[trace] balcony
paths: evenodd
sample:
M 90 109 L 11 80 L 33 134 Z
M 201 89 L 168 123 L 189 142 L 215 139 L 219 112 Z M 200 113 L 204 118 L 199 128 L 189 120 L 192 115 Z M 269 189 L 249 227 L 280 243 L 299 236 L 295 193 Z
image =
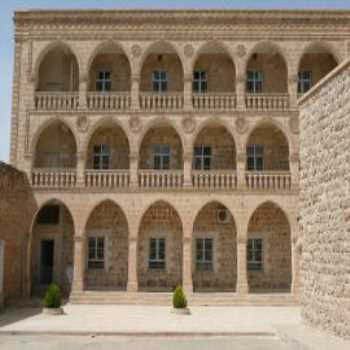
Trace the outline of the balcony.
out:
M 262 94 L 258 93 L 256 94 L 246 94 L 245 101 L 247 110 L 262 111 L 287 111 L 289 108 L 289 94 Z
M 174 111 L 178 110 L 182 110 L 184 105 L 184 100 L 183 93 L 179 92 L 163 93 L 159 93 L 159 94 L 151 92 L 141 92 L 140 95 L 140 108 L 143 110 L 150 111 L 169 110 Z
M 157 188 L 164 189 L 168 188 L 175 189 L 183 187 L 184 181 L 183 170 L 139 170 L 138 175 L 138 184 L 140 188 L 150 189 Z
M 193 94 L 192 97 L 193 108 L 196 110 L 207 111 L 211 111 L 215 110 L 222 111 L 228 111 L 236 109 L 236 95 L 233 93 L 205 93 L 203 94 Z
M 215 170 L 209 171 L 205 170 L 201 171 L 197 170 L 192 170 L 192 183 L 193 187 L 197 189 L 226 190 L 232 190 L 237 188 L 237 177 L 235 171 L 225 170 Z
M 260 172 L 247 171 L 245 175 L 246 185 L 247 188 L 253 190 L 279 190 L 277 191 L 290 190 L 292 183 L 291 175 L 289 171 L 258 171 Z
M 85 187 L 90 188 L 125 188 L 129 187 L 130 179 L 129 170 L 87 170 L 85 173 Z
M 34 98 L 34 105 L 36 110 L 49 111 L 64 111 L 77 110 L 79 106 L 79 92 L 36 92 Z
M 126 92 L 88 92 L 87 97 L 87 108 L 90 110 L 105 111 L 112 110 L 110 111 L 126 110 L 130 108 L 131 104 L 131 98 L 130 93 Z
M 36 188 L 72 188 L 76 186 L 77 179 L 76 170 L 67 168 L 63 169 L 57 168 L 37 168 L 32 171 L 31 182 L 32 186 Z

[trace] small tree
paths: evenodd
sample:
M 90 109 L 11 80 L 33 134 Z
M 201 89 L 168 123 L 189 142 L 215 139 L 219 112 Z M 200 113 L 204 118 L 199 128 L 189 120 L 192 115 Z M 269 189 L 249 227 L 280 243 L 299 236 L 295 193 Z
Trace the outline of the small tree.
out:
M 186 308 L 187 306 L 187 300 L 185 295 L 181 286 L 177 286 L 173 294 L 173 307 L 176 308 Z
M 44 306 L 47 308 L 59 308 L 61 307 L 62 299 L 62 295 L 59 286 L 55 284 L 51 284 L 48 288 L 44 298 Z

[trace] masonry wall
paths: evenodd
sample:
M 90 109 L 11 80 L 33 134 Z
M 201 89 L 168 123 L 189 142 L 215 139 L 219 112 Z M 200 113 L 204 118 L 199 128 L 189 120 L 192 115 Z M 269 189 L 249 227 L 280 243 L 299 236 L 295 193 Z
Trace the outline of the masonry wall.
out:
M 36 209 L 36 204 L 25 173 L 20 172 L 14 168 L 0 162 L 0 239 L 5 241 L 4 279 L 4 296 L 5 302 L 9 299 L 20 297 L 25 294 L 24 277 L 27 252 L 27 241 L 33 215 Z
M 304 289 L 302 293 L 303 317 L 306 323 L 341 336 L 350 337 L 350 195 L 350 151 L 350 102 L 349 98 L 350 88 L 350 69 L 348 64 L 344 69 L 327 81 L 301 105 L 301 145 L 300 149 L 301 167 L 300 223 L 303 237 L 302 268 Z

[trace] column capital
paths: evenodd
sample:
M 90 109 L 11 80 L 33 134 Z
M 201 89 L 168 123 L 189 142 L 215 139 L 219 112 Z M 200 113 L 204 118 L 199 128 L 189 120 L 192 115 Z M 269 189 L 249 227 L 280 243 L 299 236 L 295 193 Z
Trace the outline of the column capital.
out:
M 77 243 L 82 243 L 86 240 L 86 236 L 78 235 L 80 236 L 74 236 L 74 242 Z

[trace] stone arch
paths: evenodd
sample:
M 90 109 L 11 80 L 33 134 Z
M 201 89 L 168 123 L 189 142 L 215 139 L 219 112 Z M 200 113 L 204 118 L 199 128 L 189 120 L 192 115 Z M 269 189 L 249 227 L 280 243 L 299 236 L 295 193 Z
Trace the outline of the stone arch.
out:
M 61 141 L 65 139 L 65 138 L 62 132 L 66 133 L 68 138 L 70 139 L 69 150 L 70 155 L 66 152 L 62 152 L 64 157 L 69 156 L 70 158 L 67 162 L 62 160 L 63 163 L 61 167 L 76 167 L 76 162 L 78 146 L 77 137 L 74 130 L 65 120 L 58 118 L 51 118 L 42 123 L 39 127 L 34 134 L 31 144 L 31 151 L 34 156 L 34 166 L 45 163 L 46 161 L 41 162 L 37 160 L 38 152 L 38 148 L 40 145 L 40 140 L 44 143 L 43 147 L 46 148 L 46 147 L 50 148 L 58 154 L 68 145 Z M 58 138 L 55 140 L 51 137 L 55 136 L 50 131 L 50 129 L 56 127 L 58 126 L 65 129 L 59 130 Z M 47 140 L 45 140 L 46 133 L 48 133 L 51 135 L 47 135 Z M 56 151 L 58 146 L 58 152 Z M 46 166 L 40 166 L 43 167 L 48 167 Z
M 79 86 L 79 80 L 82 74 L 81 70 L 82 68 L 81 60 L 79 55 L 74 48 L 74 47 L 65 41 L 60 40 L 56 40 L 49 43 L 42 49 L 38 55 L 34 64 L 33 75 L 34 80 L 36 81 L 37 87 L 39 87 L 40 81 L 39 83 L 40 77 L 40 68 L 45 59 L 53 50 L 61 48 L 61 49 L 65 50 L 71 54 L 75 60 L 77 65 L 77 86 L 72 90 L 78 90 Z
M 126 290 L 128 278 L 128 244 L 129 230 L 128 221 L 124 211 L 114 200 L 108 199 L 104 199 L 97 203 L 90 212 L 85 223 L 85 228 L 87 256 L 86 283 L 88 289 Z
M 212 200 L 203 205 L 197 213 L 193 223 L 192 266 L 193 283 L 195 291 L 235 291 L 237 280 L 237 233 L 236 222 L 230 210 L 223 204 L 220 201 Z M 204 248 L 209 252 L 209 257 L 203 252 Z
M 258 204 L 251 214 L 248 222 L 247 233 L 247 264 L 249 292 L 290 292 L 292 281 L 292 243 L 290 222 L 285 210 L 278 204 L 274 201 L 268 200 Z
M 143 213 L 139 224 L 138 235 L 138 261 L 137 265 L 138 275 L 138 282 L 140 290 L 153 291 L 170 291 L 177 285 L 181 284 L 182 278 L 182 266 L 183 226 L 181 218 L 178 212 L 169 202 L 162 200 L 157 200 L 149 205 Z

